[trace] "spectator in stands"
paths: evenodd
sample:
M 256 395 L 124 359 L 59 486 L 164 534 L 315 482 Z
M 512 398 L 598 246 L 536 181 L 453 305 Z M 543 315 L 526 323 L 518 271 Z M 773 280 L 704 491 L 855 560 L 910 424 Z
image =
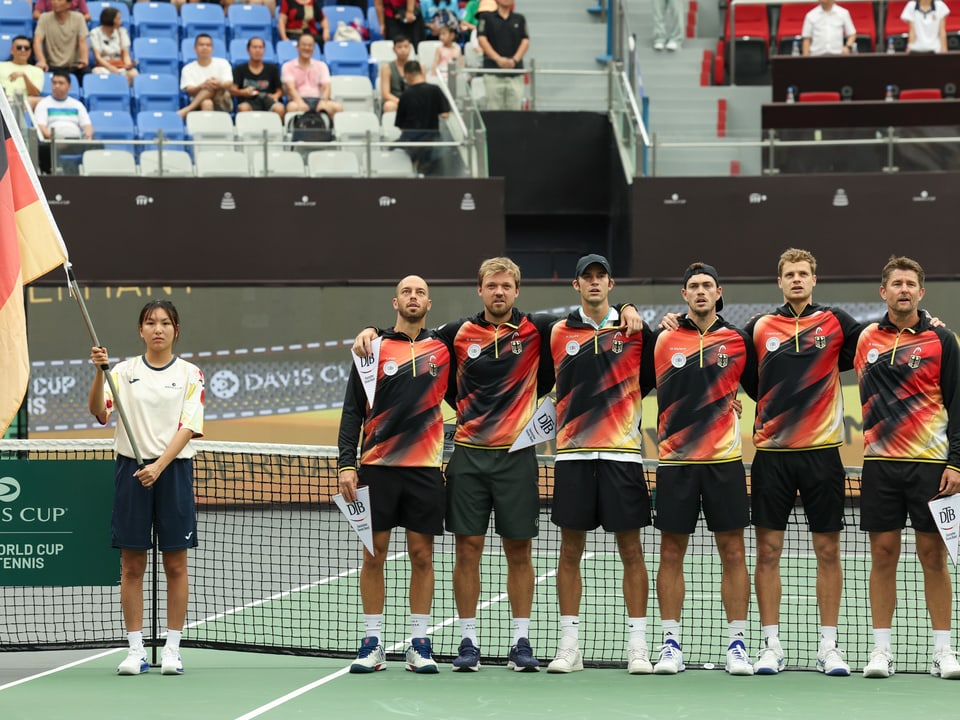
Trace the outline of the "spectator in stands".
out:
M 90 33 L 90 44 L 93 50 L 95 61 L 93 72 L 100 73 L 125 74 L 130 84 L 138 73 L 129 52 L 130 44 L 130 39 L 126 29 L 122 27 L 122 17 L 118 9 L 114 7 L 104 7 L 100 15 L 100 25 Z
M 396 112 L 401 94 L 406 90 L 407 85 L 404 75 L 404 69 L 412 51 L 412 46 L 410 41 L 406 36 L 398 35 L 393 38 L 396 61 L 389 63 L 383 63 L 380 68 L 380 82 L 383 112 Z
M 683 0 L 652 0 L 652 15 L 654 35 L 653 49 L 657 51 L 676 51 L 681 48 L 684 35 L 685 16 Z
M 478 41 L 484 56 L 483 67 L 505 70 L 522 69 L 522 59 L 529 47 L 529 39 L 525 17 L 512 11 L 513 0 L 497 0 L 497 12 L 482 13 L 479 17 L 478 32 Z M 484 76 L 488 110 L 520 110 L 522 106 L 524 81 L 522 72 L 506 74 L 488 74 Z
M 0 85 L 10 101 L 18 94 L 25 96 L 32 109 L 40 102 L 40 95 L 44 82 L 44 71 L 30 63 L 32 56 L 32 46 L 30 38 L 22 35 L 14 36 L 11 45 L 11 56 L 9 60 L 0 62 Z
M 280 100 L 283 90 L 278 66 L 274 63 L 264 63 L 265 42 L 263 38 L 253 37 L 248 40 L 247 45 L 249 61 L 235 66 L 233 72 L 232 95 L 238 100 L 237 111 L 272 111 L 278 114 L 282 120 L 285 114 L 284 106 Z
M 320 45 L 321 52 L 325 42 L 330 41 L 330 27 L 319 0 L 281 0 L 280 10 L 277 20 L 278 32 L 281 40 L 297 40 L 302 34 L 311 34 Z
M 69 0 L 50 0 L 53 10 L 42 14 L 37 22 L 34 38 L 34 51 L 38 67 L 45 71 L 61 68 L 75 73 L 79 80 L 88 69 L 87 25 L 80 13 L 69 10 Z
M 195 110 L 232 112 L 233 108 L 233 100 L 230 92 L 233 84 L 233 69 L 226 59 L 213 57 L 213 40 L 210 35 L 201 33 L 197 36 L 194 45 L 197 59 L 184 66 L 181 72 L 181 89 L 191 97 L 190 103 L 178 111 L 181 118 L 185 118 L 189 112 Z
M 49 141 L 53 136 L 57 139 L 92 139 L 93 135 L 92 123 L 83 102 L 69 96 L 71 81 L 70 73 L 62 69 L 53 70 L 51 84 L 52 94 L 40 100 L 35 109 L 35 120 L 39 133 L 44 140 Z M 51 172 L 51 154 L 49 142 L 41 142 L 39 157 L 40 167 L 43 172 Z
M 461 47 L 455 41 L 458 34 L 457 30 L 448 26 L 443 26 L 439 32 L 439 38 L 441 45 L 437 48 L 433 62 L 433 74 L 437 77 L 446 79 L 448 75 L 448 67 L 449 63 L 457 63 L 461 68 L 463 65 L 463 60 Z
M 458 4 L 453 0 L 432 0 L 421 5 L 425 18 L 425 22 L 430 34 L 433 38 L 439 39 L 440 30 L 444 27 L 451 27 L 457 37 L 460 30 L 460 23 L 458 15 Z
M 849 11 L 835 4 L 834 0 L 820 0 L 818 6 L 806 14 L 802 28 L 802 56 L 849 54 L 856 43 L 856 30 Z
M 323 111 L 332 116 L 343 109 L 341 104 L 331 100 L 331 83 L 329 69 L 325 62 L 313 58 L 315 43 L 314 36 L 304 33 L 297 41 L 298 57 L 285 63 L 280 73 L 284 91 L 288 98 L 287 112 Z
M 439 121 L 449 115 L 451 109 L 443 90 L 437 85 L 427 83 L 421 64 L 416 61 L 407 61 L 404 72 L 407 88 L 400 98 L 394 125 L 402 130 L 400 142 L 432 142 L 439 140 Z M 436 148 L 428 147 L 405 147 L 419 173 L 429 174 L 436 159 L 435 152 Z
M 374 0 L 374 7 L 385 39 L 393 39 L 396 35 L 402 35 L 408 37 L 415 46 L 424 38 L 424 21 L 418 0 Z
M 85 21 L 90 23 L 91 17 L 86 0 L 69 0 L 68 6 L 71 11 L 79 12 L 83 16 Z M 34 5 L 33 16 L 37 21 L 42 13 L 52 11 L 53 9 L 51 0 L 37 0 Z
M 910 0 L 903 9 L 900 19 L 909 25 L 909 30 L 907 50 L 912 53 L 943 53 L 948 51 L 945 21 L 951 10 L 947 5 L 939 0 Z

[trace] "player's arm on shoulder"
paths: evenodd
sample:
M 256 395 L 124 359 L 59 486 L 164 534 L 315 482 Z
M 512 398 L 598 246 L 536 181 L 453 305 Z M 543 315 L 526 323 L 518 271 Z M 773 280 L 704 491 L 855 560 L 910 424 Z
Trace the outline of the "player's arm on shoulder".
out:
M 643 320 L 636 306 L 631 303 L 623 303 L 617 309 L 620 314 L 621 326 L 626 328 L 626 334 L 628 337 L 641 332 L 644 326 Z
M 368 357 L 371 353 L 372 347 L 371 342 L 382 333 L 380 330 L 373 326 L 367 326 L 356 336 L 352 348 L 352 353 L 358 357 Z
M 741 385 L 746 393 L 752 400 L 756 401 L 758 392 L 758 357 L 757 352 L 751 337 L 743 330 L 736 330 L 741 336 L 744 343 L 746 363 L 740 381 Z

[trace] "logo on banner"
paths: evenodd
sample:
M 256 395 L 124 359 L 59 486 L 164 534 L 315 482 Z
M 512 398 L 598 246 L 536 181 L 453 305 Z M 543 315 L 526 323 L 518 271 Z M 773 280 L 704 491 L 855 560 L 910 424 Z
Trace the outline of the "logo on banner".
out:
M 831 204 L 835 207 L 845 207 L 849 206 L 850 202 L 845 190 L 841 188 L 836 190 Z
M 473 195 L 468 192 L 463 195 L 460 205 L 460 210 L 465 211 L 472 211 L 476 210 L 476 204 Z
M 7 476 L 0 478 L 0 502 L 13 502 L 19 497 L 21 490 L 19 482 L 15 478 Z
M 223 399 L 229 399 L 235 396 L 240 388 L 240 378 L 233 372 L 229 370 L 219 370 L 212 375 L 209 382 L 209 386 L 212 393 L 217 397 Z
M 663 204 L 666 205 L 685 205 L 687 201 L 686 199 L 681 197 L 678 193 L 674 193 L 668 198 L 664 199 Z
M 318 203 L 315 201 L 310 199 L 308 195 L 302 195 L 301 198 L 293 203 L 294 207 L 315 207 Z
M 751 193 L 748 198 L 750 204 L 761 204 L 767 201 L 767 195 L 760 193 Z
M 397 204 L 397 199 L 393 197 L 387 196 L 379 196 L 378 202 L 380 207 L 389 207 Z
M 937 198 L 932 194 L 931 196 L 927 190 L 923 190 L 917 195 L 913 196 L 912 201 L 915 202 L 935 202 Z
M 225 192 L 222 197 L 220 204 L 220 210 L 235 210 L 237 206 L 235 199 L 231 192 Z
M 154 198 L 150 196 L 140 194 L 135 197 L 135 204 L 139 207 L 143 207 L 154 203 Z
M 70 205 L 71 201 L 69 199 L 65 199 L 63 195 L 58 193 L 52 198 L 48 198 L 48 205 L 56 205 L 63 206 Z

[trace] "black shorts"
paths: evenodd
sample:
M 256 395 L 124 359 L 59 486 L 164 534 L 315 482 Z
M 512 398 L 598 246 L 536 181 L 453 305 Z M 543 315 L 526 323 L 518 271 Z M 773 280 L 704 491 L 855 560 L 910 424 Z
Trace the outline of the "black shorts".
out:
M 122 549 L 149 550 L 152 546 L 151 530 L 155 522 L 159 549 L 163 551 L 182 550 L 198 546 L 197 521 L 193 484 L 193 459 L 174 459 L 150 488 L 145 488 L 133 475 L 137 470 L 137 461 L 118 454 L 115 465 L 115 492 L 111 526 L 113 547 Z
M 928 463 L 903 461 L 866 460 L 863 465 L 861 492 L 861 530 L 871 532 L 881 532 L 904 529 L 908 514 L 912 528 L 919 532 L 938 533 L 938 528 L 927 503 L 938 494 L 945 463 Z
M 656 517 L 655 526 L 659 530 L 680 534 L 691 534 L 695 531 L 702 503 L 702 507 L 709 531 L 723 532 L 745 528 L 749 523 L 749 503 L 746 490 L 745 470 L 741 460 L 731 462 L 675 465 L 660 465 L 657 470 L 657 482 L 655 498 Z
M 255 96 L 239 99 L 237 104 L 241 104 L 245 103 L 249 105 L 253 111 L 270 111 L 277 102 L 269 94 L 263 93 L 259 93 Z
M 845 475 L 838 448 L 823 448 L 799 451 L 757 451 L 751 468 L 751 499 L 752 521 L 755 526 L 780 531 L 785 531 L 798 491 L 806 514 L 810 531 L 818 533 L 837 532 L 843 529 L 843 515 L 845 496 Z
M 507 450 L 473 448 L 456 445 L 446 469 L 447 489 L 447 508 L 446 527 L 449 532 L 471 536 L 484 535 L 488 529 L 491 511 L 495 513 L 495 530 L 501 537 L 512 539 L 530 539 L 538 534 L 539 512 L 538 468 L 535 449 L 531 447 L 510 454 Z
M 426 535 L 443 535 L 444 495 L 445 495 L 443 477 L 439 468 L 419 467 L 387 467 L 372 465 L 362 465 L 358 472 L 359 484 L 370 488 L 371 524 L 374 532 L 387 531 L 400 527 Z
M 650 498 L 642 463 L 605 460 L 563 460 L 555 463 L 551 521 L 557 526 L 572 530 L 589 531 L 601 526 L 608 532 L 623 532 L 651 525 Z

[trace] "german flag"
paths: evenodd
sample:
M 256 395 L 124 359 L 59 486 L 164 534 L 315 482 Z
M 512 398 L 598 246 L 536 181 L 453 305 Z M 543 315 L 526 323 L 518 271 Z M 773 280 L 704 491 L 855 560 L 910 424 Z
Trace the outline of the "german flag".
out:
M 0 91 L 0 435 L 8 428 L 24 398 L 29 378 L 29 365 L 23 287 L 66 261 L 66 253 L 61 236 L 48 207 L 37 177 L 27 157 L 24 143 L 14 120 L 11 108 L 4 94 Z

